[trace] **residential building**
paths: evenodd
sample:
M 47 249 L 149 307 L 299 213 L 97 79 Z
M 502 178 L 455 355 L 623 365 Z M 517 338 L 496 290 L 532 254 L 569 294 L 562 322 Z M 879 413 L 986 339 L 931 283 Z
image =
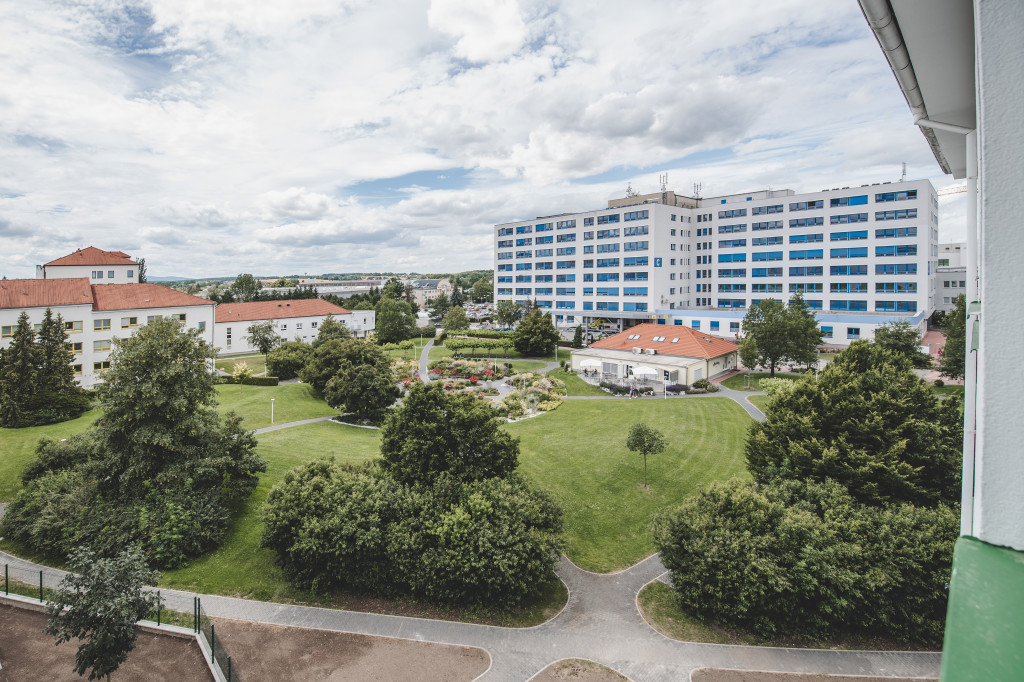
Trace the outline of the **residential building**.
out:
M 934 273 L 937 264 L 938 204 L 935 190 L 927 180 L 833 188 L 799 195 L 792 190 L 766 190 L 706 198 L 686 197 L 669 191 L 610 200 L 607 208 L 500 224 L 495 227 L 495 300 L 534 301 L 539 308 L 550 311 L 557 327 L 575 326 L 627 328 L 643 322 L 699 328 L 704 334 L 736 335 L 748 306 L 767 298 L 785 301 L 800 292 L 832 343 L 844 345 L 857 338 L 872 338 L 875 327 L 901 318 L 922 329 L 935 304 Z
M 687 327 L 677 328 L 648 323 L 636 325 L 624 331 L 591 344 L 588 348 L 572 351 L 571 368 L 578 372 L 591 366 L 609 380 L 617 381 L 646 377 L 669 384 L 691 384 L 697 380 L 711 378 L 737 367 L 738 349 L 736 344 Z M 654 370 L 657 374 L 640 374 L 640 367 Z
M 966 242 L 959 243 L 947 243 L 939 244 L 938 261 L 935 276 L 936 299 L 935 306 L 936 311 L 948 312 L 954 309 L 956 297 L 961 294 L 966 294 Z
M 436 298 L 443 294 L 449 298 L 454 290 L 454 286 L 448 278 L 440 278 L 436 279 L 420 279 L 408 280 L 413 286 L 413 292 L 414 302 L 422 308 L 426 307 Z
M 253 353 L 257 350 L 248 340 L 248 327 L 257 322 L 270 321 L 274 323 L 276 333 L 287 341 L 298 340 L 310 343 L 319 333 L 319 326 L 329 314 L 347 327 L 358 338 L 364 338 L 373 331 L 375 324 L 375 312 L 371 310 L 350 311 L 321 299 L 300 299 L 287 301 L 266 301 L 242 303 L 225 303 L 216 306 L 214 343 L 222 355 Z
M 91 388 L 102 381 L 102 372 L 110 366 L 110 356 L 114 339 L 129 337 L 139 326 L 159 317 L 171 317 L 182 321 L 187 328 L 197 329 L 204 340 L 213 345 L 214 302 L 155 284 L 91 284 L 88 277 L 60 277 L 53 279 L 0 280 L 0 348 L 6 348 L 10 343 L 19 315 L 24 311 L 38 331 L 47 308 L 62 317 L 74 357 L 72 362 L 77 380 L 84 388 Z
M 121 251 L 106 251 L 90 246 L 45 264 L 36 266 L 36 278 L 42 279 L 77 278 L 86 277 L 92 283 L 98 284 L 121 283 L 137 283 L 139 264 Z
M 1022 679 L 1024 630 L 1024 462 L 1024 422 L 1019 413 L 1020 339 L 1024 338 L 1024 318 L 1020 313 L 1021 268 L 1016 255 L 1024 251 L 1024 230 L 1020 229 L 1019 189 L 1024 183 L 1024 142 L 1019 119 L 1024 106 L 1024 4 L 1018 0 L 937 0 L 923 4 L 904 0 L 860 0 L 861 9 L 892 69 L 914 118 L 943 171 L 966 182 L 967 210 L 966 250 L 966 361 L 961 536 L 954 551 L 941 669 L 942 682 L 977 680 L 1008 682 Z

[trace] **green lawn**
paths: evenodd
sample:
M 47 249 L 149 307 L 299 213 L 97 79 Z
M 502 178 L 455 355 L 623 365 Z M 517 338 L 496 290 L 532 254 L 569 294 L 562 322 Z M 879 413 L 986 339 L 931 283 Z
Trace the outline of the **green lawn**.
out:
M 224 543 L 216 550 L 198 559 L 182 569 L 164 571 L 161 586 L 210 593 L 241 596 L 262 600 L 286 600 L 308 598 L 308 594 L 290 588 L 275 563 L 273 552 L 259 547 L 263 525 L 260 519 L 260 511 L 271 488 L 282 479 L 287 471 L 315 458 L 334 455 L 339 461 L 362 462 L 377 456 L 379 452 L 378 432 L 329 422 L 320 422 L 259 435 L 259 453 L 268 463 L 268 470 L 260 476 L 259 485 L 233 520 Z
M 936 395 L 943 396 L 956 396 L 962 399 L 964 395 L 965 386 L 961 385 L 951 384 L 946 384 L 940 387 L 931 384 L 931 389 Z
M 731 377 L 721 382 L 725 387 L 735 390 L 743 390 L 748 383 L 754 388 L 745 390 L 761 390 L 759 384 L 759 379 L 770 377 L 770 372 L 754 372 L 749 374 L 749 381 L 747 372 L 745 372 Z M 800 380 L 806 379 L 807 375 L 776 372 L 775 377 L 782 378 Z
M 230 374 L 234 371 L 235 364 L 239 362 L 244 361 L 250 368 L 254 375 L 263 373 L 266 369 L 265 357 L 261 354 L 256 355 L 251 355 L 223 358 L 218 359 L 215 363 L 216 368 L 224 371 Z
M 61 439 L 85 430 L 102 414 L 100 409 L 92 409 L 77 419 L 57 424 L 17 429 L 0 428 L 0 501 L 12 501 L 21 487 L 21 475 L 27 464 L 34 456 L 36 446 L 41 438 L 46 437 Z
M 308 384 L 300 383 L 266 387 L 230 384 L 217 385 L 218 410 L 222 413 L 233 410 L 243 417 L 243 426 L 249 430 L 270 426 L 271 397 L 274 399 L 274 423 L 278 424 L 323 416 L 330 416 L 338 413 L 317 396 Z
M 759 394 L 757 395 L 749 395 L 746 399 L 753 403 L 761 412 L 765 413 L 767 404 L 770 398 L 767 395 Z
M 566 385 L 569 396 L 582 396 L 607 397 L 609 394 L 599 387 L 590 384 L 580 378 L 577 374 L 569 372 L 564 372 L 559 369 L 548 372 L 547 376 L 563 381 Z
M 705 398 L 689 400 L 592 400 L 567 401 L 551 414 L 509 425 L 507 430 L 521 438 L 520 468 L 525 475 L 556 498 L 566 513 L 567 556 L 586 570 L 605 572 L 625 568 L 655 551 L 649 528 L 652 517 L 659 511 L 673 507 L 705 485 L 735 476 L 746 477 L 742 446 L 750 418 L 735 402 L 724 398 Z M 648 458 L 649 489 L 643 487 L 643 458 L 626 450 L 624 443 L 629 425 L 640 420 L 656 426 L 666 435 L 669 445 L 664 453 Z

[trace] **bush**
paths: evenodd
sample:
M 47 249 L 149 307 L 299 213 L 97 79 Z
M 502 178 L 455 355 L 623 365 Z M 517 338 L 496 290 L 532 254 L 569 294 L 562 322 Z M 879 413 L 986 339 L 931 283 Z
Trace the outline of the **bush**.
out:
M 701 389 L 708 390 L 711 386 L 711 382 L 707 379 L 702 379 L 697 380 L 692 383 L 692 388 L 697 389 Z
M 751 630 L 763 636 L 802 635 L 817 638 L 844 633 L 888 637 L 932 645 L 941 643 L 953 545 L 958 532 L 958 516 L 944 505 L 929 510 L 908 504 L 874 507 L 859 504 L 836 482 L 781 481 L 763 487 L 737 481 L 714 487 L 685 503 L 680 509 L 657 518 L 654 528 L 655 541 L 684 609 L 723 625 Z
M 684 384 L 673 384 L 666 386 L 666 390 L 671 393 L 678 393 L 686 391 L 690 387 Z
M 940 388 L 944 386 L 945 384 L 943 380 L 941 379 L 936 379 L 934 382 L 934 386 Z
M 787 379 L 778 377 L 765 377 L 759 380 L 759 387 L 766 393 L 769 398 L 773 398 L 780 394 L 792 391 L 796 387 L 797 382 L 791 379 Z
M 289 380 L 297 377 L 304 366 L 313 350 L 312 346 L 303 342 L 292 341 L 283 343 L 269 352 L 266 363 L 267 373 L 283 380 Z

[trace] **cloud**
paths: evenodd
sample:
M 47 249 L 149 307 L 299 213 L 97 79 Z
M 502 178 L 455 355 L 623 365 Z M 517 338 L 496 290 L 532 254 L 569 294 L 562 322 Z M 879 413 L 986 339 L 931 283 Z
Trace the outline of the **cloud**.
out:
M 291 187 L 283 191 L 271 191 L 262 195 L 257 205 L 260 209 L 262 218 L 269 221 L 282 220 L 303 221 L 316 220 L 322 218 L 331 210 L 334 205 L 332 198 L 326 195 L 308 191 L 304 188 Z
M 430 27 L 457 38 L 453 53 L 458 57 L 473 62 L 485 62 L 503 59 L 512 55 L 520 46 L 525 38 L 526 28 L 515 0 L 432 0 L 427 16 Z

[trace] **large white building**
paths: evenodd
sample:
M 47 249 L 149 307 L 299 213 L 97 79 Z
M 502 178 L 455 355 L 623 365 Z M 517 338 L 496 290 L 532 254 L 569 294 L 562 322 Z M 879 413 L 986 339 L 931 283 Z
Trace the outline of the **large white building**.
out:
M 91 246 L 73 253 L 36 267 L 36 279 L 87 278 L 93 284 L 138 283 L 139 263 L 133 260 L 125 253 L 118 251 L 104 251 Z
M 966 295 L 967 291 L 966 242 L 939 244 L 938 259 L 935 277 L 935 286 L 936 290 L 935 307 L 937 311 L 949 312 L 954 309 L 956 297 L 961 294 Z
M 707 198 L 685 197 L 670 191 L 611 200 L 605 209 L 556 215 L 495 226 L 495 300 L 534 301 L 541 309 L 550 311 L 557 326 L 611 326 L 621 330 L 642 322 L 687 326 L 724 337 L 739 333 L 742 318 L 751 304 L 769 297 L 783 301 L 800 292 L 819 321 L 829 343 L 844 345 L 857 338 L 872 338 L 875 327 L 902 318 L 922 329 L 934 307 L 938 241 L 938 205 L 935 190 L 927 180 L 836 188 L 801 195 L 789 190 L 769 190 Z
M 186 327 L 198 329 L 206 343 L 213 344 L 214 302 L 155 284 L 91 284 L 88 277 L 76 277 L 48 279 L 0 280 L 0 347 L 5 348 L 10 344 L 20 314 L 26 311 L 30 322 L 39 330 L 47 307 L 62 318 L 73 353 L 72 364 L 78 381 L 84 388 L 91 388 L 102 381 L 102 372 L 110 367 L 109 358 L 114 338 L 127 338 L 140 326 L 158 317 L 170 317 L 183 321 Z
M 375 312 L 371 310 L 351 311 L 318 298 L 308 299 L 238 303 L 226 303 L 216 306 L 214 342 L 221 355 L 226 355 L 258 352 L 248 339 L 248 328 L 254 323 L 270 321 L 274 324 L 275 332 L 286 341 L 296 340 L 310 342 L 315 339 L 319 331 L 319 326 L 329 314 L 347 327 L 356 338 L 365 338 L 375 327 Z

